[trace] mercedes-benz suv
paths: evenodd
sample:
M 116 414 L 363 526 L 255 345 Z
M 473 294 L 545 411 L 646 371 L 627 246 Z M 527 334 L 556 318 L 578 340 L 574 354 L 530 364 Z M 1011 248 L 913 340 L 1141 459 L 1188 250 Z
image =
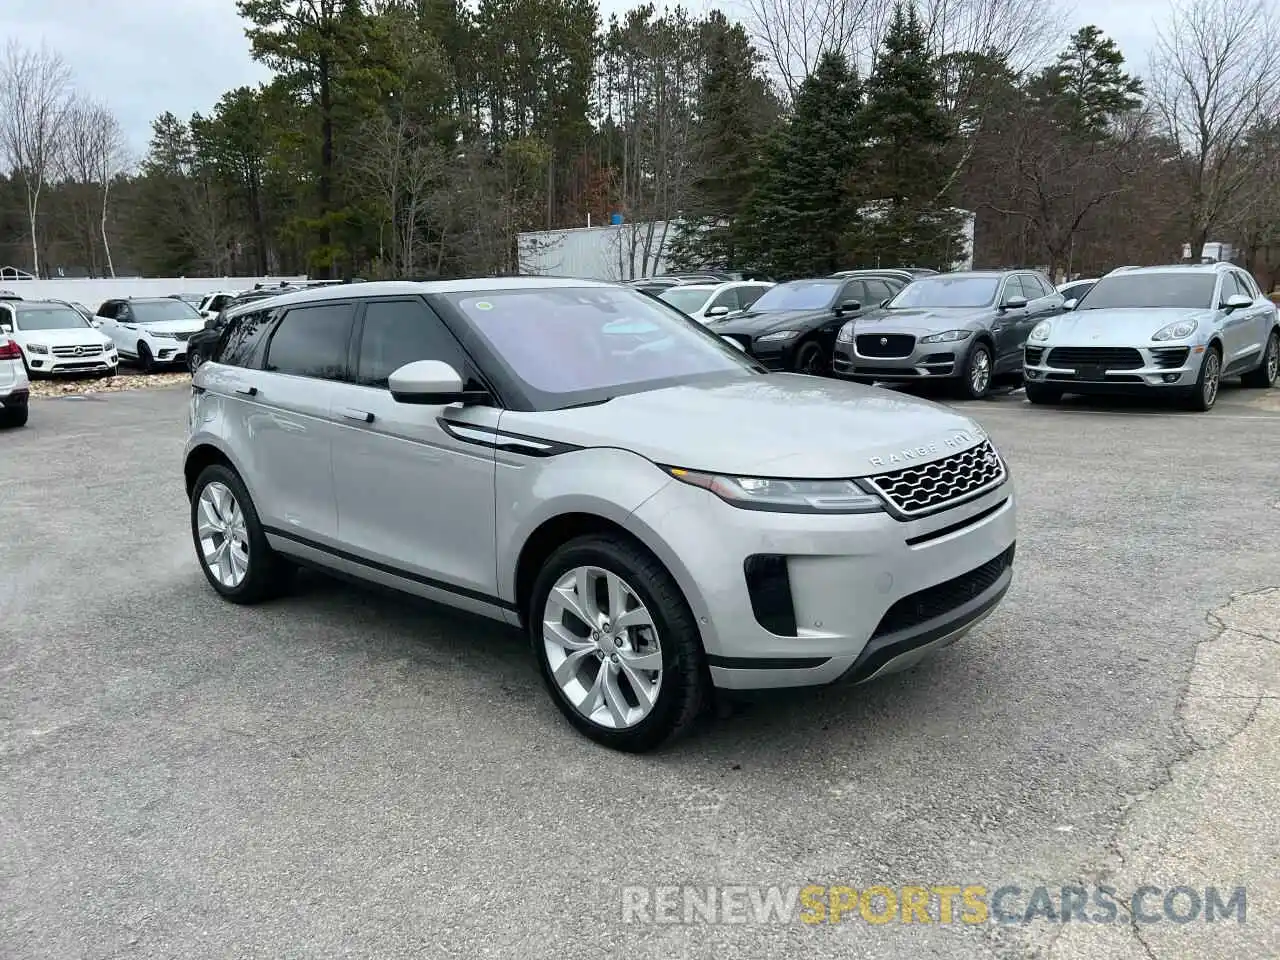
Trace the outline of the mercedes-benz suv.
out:
M 615 285 L 544 277 L 420 283 L 384 282 L 303 291 L 233 308 L 213 354 L 194 374 L 184 470 L 195 552 L 212 588 L 233 603 L 259 602 L 284 588 L 294 563 L 310 563 L 524 627 L 554 702 L 580 732 L 618 749 L 644 750 L 686 728 L 713 688 L 747 690 L 864 681 L 904 667 L 965 634 L 994 609 L 1011 582 L 1015 540 L 1015 499 L 1007 466 L 976 421 L 930 402 L 862 386 L 766 369 L 746 354 L 652 297 Z

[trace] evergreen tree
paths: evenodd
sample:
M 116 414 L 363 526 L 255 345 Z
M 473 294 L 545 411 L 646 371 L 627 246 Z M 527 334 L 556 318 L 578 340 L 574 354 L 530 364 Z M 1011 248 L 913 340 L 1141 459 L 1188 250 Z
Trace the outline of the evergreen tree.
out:
M 1033 98 L 1051 112 L 1055 121 L 1065 126 L 1069 132 L 1094 137 L 1105 135 L 1113 118 L 1137 108 L 1142 102 L 1143 86 L 1141 79 L 1124 72 L 1125 58 L 1113 40 L 1106 37 L 1097 26 L 1087 25 L 1072 36 L 1066 49 L 1060 53 L 1056 61 L 1031 83 L 1030 92 Z
M 771 138 L 742 218 L 738 221 L 737 242 L 744 263 L 753 270 L 780 280 L 825 275 L 849 265 L 850 240 L 858 220 L 857 203 L 849 187 L 863 156 L 862 93 L 860 80 L 842 53 L 828 52 L 798 90 L 791 120 Z
M 953 166 L 952 150 L 953 132 L 940 104 L 941 93 L 938 72 L 929 51 L 927 38 L 913 3 L 900 1 L 895 6 L 876 66 L 868 81 L 864 122 L 871 138 L 867 180 L 859 191 L 867 204 L 864 236 L 871 263 L 883 266 L 914 265 L 948 269 L 960 256 L 963 241 L 960 231 L 961 215 L 951 207 L 948 188 Z
M 741 252 L 735 243 L 739 221 L 768 132 L 777 122 L 777 106 L 760 71 L 761 58 L 741 24 L 731 24 L 720 11 L 711 11 L 703 29 L 707 63 L 698 101 L 699 134 L 696 146 L 695 175 L 690 189 L 691 199 L 682 212 L 683 228 L 671 243 L 669 257 L 676 269 L 712 269 L 737 270 L 741 265 Z

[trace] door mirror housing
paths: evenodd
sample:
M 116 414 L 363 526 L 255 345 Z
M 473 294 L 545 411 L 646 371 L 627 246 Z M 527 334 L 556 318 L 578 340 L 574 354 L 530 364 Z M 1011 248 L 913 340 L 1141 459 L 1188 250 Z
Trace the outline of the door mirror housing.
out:
M 887 308 L 892 298 L 887 298 L 882 300 L 880 304 L 880 308 Z
M 393 399 L 400 403 L 420 405 L 446 405 L 456 403 L 480 403 L 491 399 L 486 391 L 465 391 L 461 375 L 450 365 L 441 361 L 425 360 L 408 363 L 391 373 L 388 383 Z
M 858 312 L 861 308 L 861 303 L 856 300 L 847 300 L 840 303 L 835 311 L 839 315 L 846 313 Z
M 1001 307 L 1002 310 L 1012 310 L 1025 308 L 1028 304 L 1028 300 L 1022 296 L 1015 296 L 1007 299 Z
M 710 307 L 706 310 L 704 315 L 708 318 L 717 318 L 726 316 L 731 312 L 729 307 L 722 305 Z
M 1080 301 L 1075 298 L 1066 299 L 1063 305 L 1064 310 L 1074 310 Z
M 1222 308 L 1229 311 L 1248 307 L 1252 305 L 1253 301 L 1250 297 L 1240 294 L 1234 294 L 1226 299 L 1222 304 Z

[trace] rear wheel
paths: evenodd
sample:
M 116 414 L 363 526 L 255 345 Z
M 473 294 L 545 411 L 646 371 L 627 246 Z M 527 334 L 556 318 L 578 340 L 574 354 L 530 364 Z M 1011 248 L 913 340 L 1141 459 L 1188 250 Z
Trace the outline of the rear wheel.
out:
M 1191 389 L 1186 398 L 1186 405 L 1189 409 L 1200 412 L 1207 412 L 1215 405 L 1220 385 L 1222 366 L 1221 354 L 1216 346 L 1210 346 L 1203 356 L 1196 385 Z
M 1028 400 L 1034 404 L 1056 404 L 1060 402 L 1063 396 L 1063 390 L 1045 385 L 1028 382 L 1025 385 L 1025 392 Z
M 702 708 L 708 681 L 697 623 L 676 583 L 659 561 L 641 547 L 623 537 L 586 536 L 560 547 L 546 562 L 535 583 L 526 617 L 530 638 L 547 688 L 560 711 L 579 732 L 605 746 L 628 752 L 645 752 L 686 732 Z
M 1242 380 L 1243 385 L 1250 388 L 1271 388 L 1280 376 L 1280 331 L 1273 330 L 1267 341 L 1262 361 L 1258 368 L 1243 375 Z
M 6 408 L 0 412 L 0 426 L 16 428 L 25 426 L 27 424 L 29 415 L 29 407 L 25 405 L 22 406 Z

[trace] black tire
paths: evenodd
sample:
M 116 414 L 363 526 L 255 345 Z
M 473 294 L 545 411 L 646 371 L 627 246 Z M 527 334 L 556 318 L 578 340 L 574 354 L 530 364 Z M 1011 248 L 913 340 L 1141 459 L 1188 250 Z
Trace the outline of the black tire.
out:
M 686 733 L 698 716 L 706 700 L 710 684 L 697 622 L 678 586 L 663 565 L 641 546 L 621 536 L 595 535 L 575 539 L 557 549 L 544 564 L 535 582 L 526 616 L 529 637 L 545 684 L 554 702 L 571 725 L 586 737 L 609 748 L 632 753 L 647 752 Z M 662 684 L 652 711 L 632 727 L 620 730 L 601 726 L 580 713 L 561 691 L 552 674 L 543 641 L 542 626 L 546 600 L 559 577 L 580 566 L 600 567 L 622 577 L 648 609 L 658 633 L 663 663 Z
M 187 360 L 187 366 L 190 373 L 194 374 L 203 362 L 203 358 L 198 350 L 193 350 L 188 353 Z
M 143 373 L 150 373 L 154 371 L 155 365 L 153 356 L 149 348 L 145 342 L 140 341 L 137 345 L 137 362 L 140 369 Z
M 985 342 L 977 342 L 968 352 L 959 381 L 956 385 L 956 391 L 962 399 L 973 400 L 982 400 L 989 394 L 994 374 L 994 364 L 992 350 Z M 984 356 L 987 370 L 985 380 L 977 389 L 974 385 L 974 372 Z
M 1032 403 L 1049 405 L 1059 403 L 1065 392 L 1059 388 L 1030 382 L 1026 382 L 1025 387 L 1026 398 Z
M 190 520 L 194 546 L 200 566 L 210 584 L 219 595 L 234 603 L 246 605 L 255 604 L 278 596 L 289 587 L 295 569 L 293 565 L 269 546 L 263 528 L 247 490 L 237 473 L 228 467 L 218 464 L 205 467 L 198 477 L 192 489 L 190 505 Z M 243 580 L 234 588 L 220 583 L 204 561 L 198 529 L 199 521 L 198 515 L 201 492 L 214 481 L 224 484 L 235 498 L 244 518 L 249 547 L 249 568 Z
M 1209 346 L 1204 354 L 1195 386 L 1186 393 L 1184 403 L 1187 409 L 1198 412 L 1207 412 L 1214 406 L 1220 388 L 1222 364 L 1222 355 L 1218 346 Z
M 1265 389 L 1272 387 L 1280 377 L 1280 330 L 1272 330 L 1263 353 L 1262 361 L 1257 369 L 1244 374 L 1242 378 L 1242 383 L 1246 388 Z
M 830 371 L 830 359 L 823 348 L 821 343 L 815 340 L 809 340 L 800 344 L 797 348 L 793 364 L 794 372 L 816 376 L 824 376 Z
M 0 426 L 8 428 L 20 428 L 27 424 L 29 417 L 29 406 L 23 406 L 6 408 L 0 412 Z

